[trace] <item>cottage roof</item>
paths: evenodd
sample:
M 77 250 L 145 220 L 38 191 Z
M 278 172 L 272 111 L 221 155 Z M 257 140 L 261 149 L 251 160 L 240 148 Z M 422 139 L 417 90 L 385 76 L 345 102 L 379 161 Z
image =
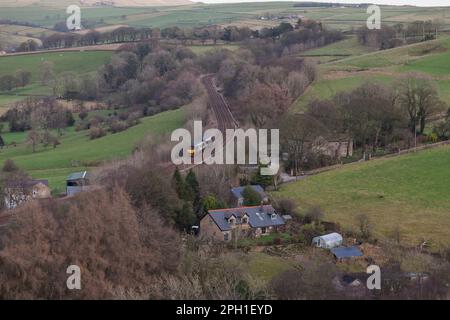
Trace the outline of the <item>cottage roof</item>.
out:
M 246 215 L 248 216 L 248 221 L 249 225 L 253 228 L 261 228 L 273 226 L 280 226 L 285 224 L 285 222 L 281 216 L 277 214 L 274 208 L 270 205 L 266 205 L 264 206 L 244 207 L 240 208 L 236 208 L 217 210 L 212 210 L 208 212 L 210 216 L 222 231 L 227 231 L 232 229 L 231 225 L 229 224 L 228 220 L 232 215 L 239 219 Z

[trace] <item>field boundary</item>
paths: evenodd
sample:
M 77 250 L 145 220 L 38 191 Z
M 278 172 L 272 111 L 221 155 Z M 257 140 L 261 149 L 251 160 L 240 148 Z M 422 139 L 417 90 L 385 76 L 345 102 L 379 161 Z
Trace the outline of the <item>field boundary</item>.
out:
M 283 182 L 280 184 L 287 184 L 296 182 L 309 176 L 317 175 L 326 172 L 335 170 L 349 166 L 361 163 L 368 162 L 396 157 L 425 150 L 430 149 L 438 148 L 443 146 L 450 145 L 450 140 L 445 141 L 437 142 L 438 143 L 427 144 L 413 148 L 405 149 L 398 152 L 384 155 L 380 156 L 375 156 L 368 160 L 361 160 L 343 164 L 343 163 L 333 165 L 329 166 L 308 171 L 306 171 L 304 175 L 295 177 L 292 177 L 297 179 L 289 181 Z

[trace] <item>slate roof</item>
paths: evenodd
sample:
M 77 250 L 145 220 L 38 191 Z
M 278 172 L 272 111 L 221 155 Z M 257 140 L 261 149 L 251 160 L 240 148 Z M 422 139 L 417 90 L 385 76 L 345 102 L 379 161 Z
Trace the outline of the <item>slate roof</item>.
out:
M 247 186 L 244 186 L 240 187 L 232 188 L 231 191 L 234 197 L 237 199 L 243 198 L 243 196 L 242 194 L 244 190 Z M 261 185 L 251 185 L 250 187 L 255 191 L 260 194 L 261 198 L 263 198 L 267 197 L 267 195 Z
M 233 215 L 236 219 L 237 223 L 240 223 L 240 219 L 246 215 L 248 218 L 249 225 L 253 228 L 259 228 L 268 227 L 281 226 L 285 224 L 285 222 L 281 216 L 277 214 L 274 208 L 270 205 L 266 205 L 264 206 L 245 207 L 237 208 L 226 209 L 216 210 L 212 210 L 208 212 L 208 213 L 217 225 L 221 231 L 228 231 L 232 229 L 231 225 L 229 224 L 228 219 Z
M 331 251 L 335 257 L 339 259 L 343 258 L 347 258 L 358 257 L 363 256 L 363 253 L 356 247 L 338 247 L 340 248 L 335 248 L 331 249 Z
M 76 180 L 85 179 L 89 176 L 88 175 L 87 171 L 85 171 L 81 172 L 73 173 L 68 176 L 67 181 L 71 181 Z

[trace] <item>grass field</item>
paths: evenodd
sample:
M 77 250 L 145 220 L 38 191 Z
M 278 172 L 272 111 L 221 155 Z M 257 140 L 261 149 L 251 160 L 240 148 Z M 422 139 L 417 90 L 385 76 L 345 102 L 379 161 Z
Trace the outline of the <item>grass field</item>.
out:
M 368 52 L 364 53 L 364 49 L 356 43 L 354 38 L 347 39 L 318 49 L 307 51 L 306 55 L 313 58 L 318 58 L 323 63 L 319 65 L 319 79 L 293 104 L 292 112 L 302 112 L 308 103 L 316 99 L 327 99 L 342 91 L 349 91 L 367 82 L 372 82 L 387 85 L 392 85 L 400 78 L 408 73 L 421 73 L 434 79 L 439 89 L 441 99 L 450 104 L 450 38 L 446 36 L 437 40 L 410 45 L 382 51 Z M 333 56 L 334 61 L 322 60 Z M 339 51 L 346 55 L 337 56 Z
M 249 256 L 249 260 L 248 267 L 252 274 L 258 278 L 264 281 L 270 281 L 276 276 L 283 272 L 293 268 L 293 262 L 289 260 L 279 257 L 273 256 L 263 253 L 251 253 Z
M 391 237 L 395 228 L 399 225 L 404 243 L 411 245 L 417 244 L 422 238 L 432 242 L 433 246 L 441 244 L 450 245 L 450 198 L 448 194 L 448 187 L 450 179 L 450 146 L 439 148 L 393 158 L 374 160 L 370 162 L 354 164 L 335 170 L 309 177 L 305 180 L 281 187 L 281 191 L 273 194 L 276 198 L 287 198 L 294 199 L 302 210 L 315 206 L 320 206 L 326 213 L 325 220 L 339 222 L 344 228 L 357 228 L 356 216 L 361 213 L 368 215 L 374 226 L 374 231 L 377 237 Z
M 148 134 L 164 134 L 182 126 L 184 122 L 184 113 L 182 108 L 178 110 L 165 112 L 154 116 L 142 119 L 141 123 L 123 132 L 115 134 L 110 134 L 100 139 L 90 140 L 87 131 L 75 132 L 73 128 L 68 129 L 60 139 L 61 145 L 56 148 L 40 148 L 33 154 L 31 149 L 25 142 L 26 133 L 5 133 L 1 135 L 6 143 L 17 142 L 17 147 L 11 146 L 0 151 L 0 166 L 7 159 L 13 159 L 19 167 L 25 170 L 35 179 L 48 179 L 54 192 L 62 192 L 65 180 L 69 173 L 99 165 L 102 161 L 126 157 L 131 153 L 137 143 Z
M 369 47 L 359 44 L 355 36 L 348 36 L 344 40 L 336 42 L 327 46 L 322 47 L 309 50 L 307 50 L 299 56 L 309 57 L 313 57 L 318 59 L 320 63 L 333 61 L 337 61 L 342 59 L 350 57 L 357 56 L 368 53 L 372 51 Z
M 106 51 L 86 51 L 84 52 L 70 52 L 46 53 L 29 55 L 0 57 L 0 76 L 8 74 L 13 74 L 19 69 L 23 69 L 32 72 L 32 83 L 28 86 L 11 91 L 11 92 L 0 94 L 0 107 L 23 99 L 23 96 L 30 94 L 47 94 L 51 92 L 51 88 L 43 86 L 39 83 L 39 70 L 40 66 L 43 61 L 51 61 L 54 65 L 54 70 L 56 74 L 69 71 L 79 74 L 83 74 L 95 71 L 111 57 L 112 52 Z
M 347 30 L 365 25 L 368 16 L 364 8 L 342 8 L 294 7 L 294 2 L 265 2 L 261 3 L 240 3 L 207 5 L 199 4 L 184 6 L 162 7 L 130 8 L 99 7 L 93 8 L 82 8 L 82 19 L 89 21 L 90 26 L 100 26 L 120 24 L 135 26 L 157 27 L 161 28 L 174 25 L 183 26 L 196 26 L 210 24 L 220 24 L 237 23 L 241 21 L 257 21 L 261 15 L 270 14 L 278 15 L 289 14 L 297 14 L 312 19 L 320 20 L 329 27 Z M 57 22 L 64 21 L 67 16 L 65 12 L 67 1 L 59 7 L 51 6 L 5 7 L 0 9 L 0 19 L 9 19 L 30 22 L 45 27 L 52 27 Z M 440 20 L 445 28 L 450 28 L 450 8 L 431 8 L 397 7 L 382 6 L 382 16 L 386 24 L 393 24 L 418 20 Z

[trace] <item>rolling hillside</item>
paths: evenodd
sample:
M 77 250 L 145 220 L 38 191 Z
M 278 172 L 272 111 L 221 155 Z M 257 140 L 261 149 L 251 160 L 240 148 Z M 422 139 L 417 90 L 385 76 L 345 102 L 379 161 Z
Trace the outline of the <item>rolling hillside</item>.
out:
M 379 159 L 364 163 L 357 163 L 335 170 L 309 177 L 304 180 L 282 187 L 280 191 L 273 194 L 278 198 L 287 198 L 295 200 L 302 211 L 314 206 L 320 206 L 326 213 L 325 220 L 338 222 L 346 229 L 357 229 L 356 215 L 363 213 L 369 217 L 374 226 L 375 235 L 379 238 L 392 237 L 395 228 L 399 226 L 404 244 L 416 245 L 424 238 L 436 248 L 441 244 L 450 245 L 450 198 L 448 194 L 450 177 L 450 145 L 440 148 L 423 151 L 417 153 L 391 158 Z
M 16 142 L 18 147 L 10 146 L 0 151 L 0 167 L 8 159 L 13 159 L 19 167 L 25 170 L 35 179 L 48 179 L 51 187 L 55 193 L 63 191 L 65 179 L 69 173 L 100 165 L 102 161 L 123 158 L 130 155 L 136 144 L 149 134 L 164 134 L 182 126 L 184 122 L 184 113 L 183 109 L 161 113 L 154 116 L 141 119 L 141 123 L 125 131 L 115 134 L 111 134 L 95 140 L 89 140 L 88 131 L 76 132 L 73 127 L 68 129 L 60 139 L 61 143 L 56 149 L 40 147 L 34 154 L 26 143 L 26 133 L 5 133 L 1 135 L 6 143 Z
M 84 52 L 69 52 L 47 53 L 42 53 L 30 55 L 16 56 L 6 56 L 0 57 L 0 76 L 9 74 L 13 74 L 19 69 L 24 69 L 32 72 L 32 80 L 31 84 L 23 88 L 14 89 L 10 92 L 0 92 L 0 113 L 4 111 L 8 104 L 25 99 L 27 95 L 38 95 L 51 93 L 51 87 L 41 85 L 39 78 L 39 70 L 40 66 L 43 61 L 49 61 L 53 63 L 56 76 L 63 72 L 71 71 L 80 74 L 85 74 L 91 72 L 95 72 L 102 64 L 106 63 L 112 54 L 112 52 L 104 51 L 86 51 Z
M 450 104 L 450 71 L 449 67 L 450 55 L 450 37 L 446 35 L 436 40 L 409 45 L 387 50 L 363 53 L 363 48 L 356 44 L 344 50 L 338 50 L 345 44 L 356 40 L 349 39 L 318 49 L 309 51 L 305 55 L 322 62 L 319 66 L 320 74 L 319 78 L 309 89 L 292 107 L 293 112 L 302 112 L 309 102 L 315 99 L 327 99 L 341 91 L 352 90 L 367 81 L 388 85 L 393 83 L 402 76 L 410 72 L 422 73 L 434 79 L 439 88 L 441 99 Z
M 188 0 L 57 0 L 59 1 L 51 0 L 1 0 L 0 6 L 7 7 L 34 6 L 39 6 L 58 7 L 67 6 L 73 4 L 83 6 L 97 6 L 102 3 L 106 6 L 127 7 L 134 7 L 157 6 L 171 6 L 192 4 L 192 2 Z

